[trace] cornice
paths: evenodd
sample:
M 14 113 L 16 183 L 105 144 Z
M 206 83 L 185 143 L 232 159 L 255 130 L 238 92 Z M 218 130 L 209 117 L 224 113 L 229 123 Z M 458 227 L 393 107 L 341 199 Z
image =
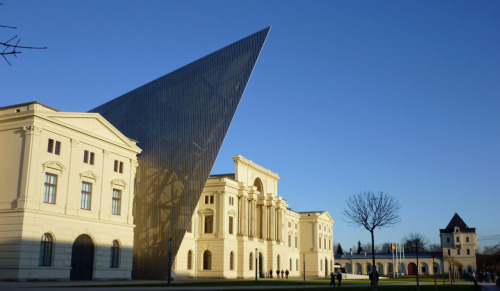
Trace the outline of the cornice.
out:
M 246 166 L 255 170 L 267 176 L 269 176 L 277 180 L 281 179 L 280 178 L 279 175 L 263 167 L 256 164 L 250 160 L 244 158 L 243 156 L 239 155 L 235 155 L 232 160 L 236 163 L 241 163 Z

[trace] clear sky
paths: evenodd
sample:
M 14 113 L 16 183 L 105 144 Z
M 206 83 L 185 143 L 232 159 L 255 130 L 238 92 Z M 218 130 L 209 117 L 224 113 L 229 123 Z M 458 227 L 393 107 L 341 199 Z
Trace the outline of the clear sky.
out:
M 234 172 L 233 155 L 239 154 L 281 175 L 278 191 L 295 211 L 327 210 L 334 219 L 334 241 L 347 249 L 360 241 L 364 244 L 370 240 L 369 231 L 347 226 L 341 214 L 348 196 L 365 190 L 383 191 L 396 197 L 402 205 L 400 223 L 393 227 L 375 231 L 376 244 L 399 240 L 410 232 L 423 233 L 433 244 L 438 242 L 440 228 L 445 228 L 456 211 L 470 227 L 477 227 L 479 246 L 492 245 L 500 242 L 500 1 L 89 1 L 43 1 L 3 0 L 0 9 L 0 25 L 18 26 L 17 31 L 0 28 L 0 39 L 4 41 L 17 34 L 24 45 L 47 46 L 47 51 L 25 51 L 17 58 L 10 58 L 11 67 L 0 58 L 0 107 L 35 100 L 64 111 L 86 111 L 272 24 L 271 30 L 213 169 L 213 174 Z

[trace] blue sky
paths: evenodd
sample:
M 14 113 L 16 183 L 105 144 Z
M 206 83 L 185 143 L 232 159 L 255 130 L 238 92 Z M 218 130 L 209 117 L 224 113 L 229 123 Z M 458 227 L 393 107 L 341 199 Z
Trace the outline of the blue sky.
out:
M 348 196 L 365 190 L 383 191 L 396 197 L 402 205 L 400 223 L 390 228 L 375 231 L 376 244 L 399 240 L 410 232 L 421 232 L 433 243 L 438 243 L 439 228 L 444 228 L 456 211 L 470 227 L 477 227 L 479 246 L 492 245 L 500 242 L 499 210 L 500 200 L 500 2 L 494 1 L 91 1 L 43 1 L 5 0 L 0 8 L 0 24 L 19 27 L 16 31 L 0 29 L 1 41 L 18 34 L 24 45 L 47 46 L 43 51 L 25 51 L 9 65 L 0 59 L 0 107 L 35 100 L 64 111 L 86 111 L 270 25 L 271 30 L 213 169 L 213 173 L 234 172 L 233 155 L 239 154 L 279 174 L 281 178 L 278 191 L 295 211 L 328 210 L 334 219 L 334 240 L 347 249 L 360 241 L 364 243 L 370 240 L 369 231 L 347 226 L 341 214 Z

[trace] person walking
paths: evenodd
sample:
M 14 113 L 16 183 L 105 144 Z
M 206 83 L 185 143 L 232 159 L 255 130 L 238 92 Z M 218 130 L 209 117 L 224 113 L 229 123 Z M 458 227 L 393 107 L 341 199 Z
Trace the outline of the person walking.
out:
M 288 279 L 289 273 L 288 268 L 285 272 L 286 278 L 287 279 Z
M 335 279 L 335 275 L 332 271 L 330 274 L 331 280 L 330 287 L 331 287 L 333 283 L 333 287 L 336 287 Z
M 278 268 L 276 271 L 277 275 L 277 279 L 279 279 L 280 275 L 280 271 Z
M 342 276 L 342 272 L 340 270 L 337 274 L 337 278 L 339 287 L 341 287 Z
M 281 279 L 283 279 L 284 271 L 285 270 L 281 270 Z

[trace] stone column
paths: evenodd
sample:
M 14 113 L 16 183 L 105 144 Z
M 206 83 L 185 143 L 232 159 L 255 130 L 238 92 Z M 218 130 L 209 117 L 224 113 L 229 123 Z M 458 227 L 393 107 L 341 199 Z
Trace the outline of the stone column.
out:
M 237 230 L 237 234 L 240 235 L 241 235 L 241 196 L 238 195 L 238 209 L 237 220 L 238 218 L 237 227 L 238 227 Z
M 267 217 L 267 207 L 264 202 L 264 204 L 262 206 L 262 239 L 267 239 L 267 222 L 268 224 Z
M 255 198 L 252 202 L 253 206 L 253 231 L 254 237 L 259 237 L 259 235 L 257 231 L 258 229 L 258 224 L 257 226 L 258 221 L 257 214 L 257 201 Z

